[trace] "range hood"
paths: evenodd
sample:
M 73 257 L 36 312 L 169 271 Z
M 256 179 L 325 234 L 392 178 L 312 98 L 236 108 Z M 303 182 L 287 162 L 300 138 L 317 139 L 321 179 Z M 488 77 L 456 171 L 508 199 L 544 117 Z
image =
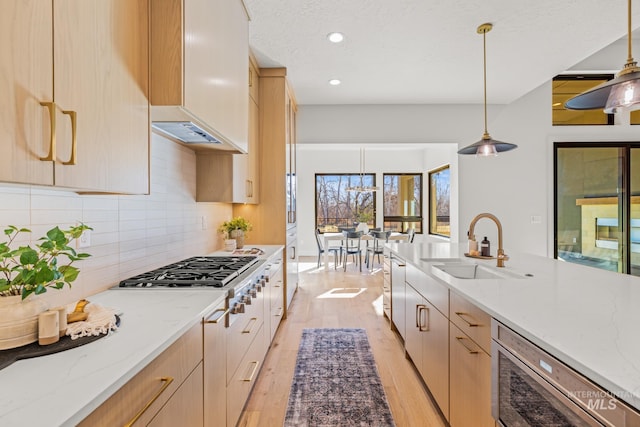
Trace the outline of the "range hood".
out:
M 151 113 L 152 127 L 153 131 L 196 150 L 208 150 L 212 149 L 219 150 L 223 150 L 233 153 L 246 153 L 246 152 L 210 127 L 184 107 L 180 106 L 151 106 Z

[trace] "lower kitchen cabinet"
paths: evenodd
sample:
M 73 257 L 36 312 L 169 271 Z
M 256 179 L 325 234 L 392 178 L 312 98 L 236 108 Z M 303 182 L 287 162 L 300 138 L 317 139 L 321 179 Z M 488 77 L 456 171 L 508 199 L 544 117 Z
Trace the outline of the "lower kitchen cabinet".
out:
M 267 290 L 269 297 L 269 302 L 265 308 L 265 313 L 271 313 L 266 322 L 267 317 L 265 317 L 265 328 L 268 322 L 269 331 L 265 330 L 265 334 L 269 333 L 268 341 L 269 345 L 273 339 L 278 328 L 282 320 L 284 313 L 284 289 L 283 266 L 281 258 L 279 262 L 272 264 L 273 271 L 270 271 L 268 281 Z M 266 311 L 267 306 L 270 311 Z
M 447 420 L 449 419 L 449 321 L 446 316 L 441 313 L 415 289 L 407 283 L 405 291 L 406 295 L 406 329 L 405 346 L 406 352 L 413 362 L 436 402 Z
M 226 411 L 227 407 L 226 396 L 226 361 L 227 331 L 225 324 L 228 314 L 223 305 L 204 318 L 203 323 L 204 340 L 203 357 L 204 379 L 203 389 L 204 399 L 207 403 L 204 407 L 204 427 L 226 427 Z
M 230 379 L 227 385 L 227 426 L 236 426 L 246 402 L 257 378 L 259 370 L 264 359 L 266 351 L 262 337 L 265 329 L 261 326 L 255 339 L 244 356 L 241 360 L 235 373 Z
M 405 261 L 392 255 L 391 260 L 391 317 L 392 325 L 403 339 L 405 339 L 406 332 L 405 323 L 406 322 L 405 315 L 405 289 L 406 285 L 405 281 L 406 273 L 406 265 Z
M 452 427 L 495 427 L 495 422 L 491 414 L 491 357 L 476 343 L 458 328 L 455 324 L 451 323 L 450 328 L 450 416 L 449 420 Z
M 196 324 L 165 351 L 157 357 L 79 424 L 79 426 L 93 427 L 100 426 L 110 427 L 135 422 L 136 425 L 173 426 L 177 425 L 194 426 L 203 425 L 203 406 L 202 402 L 203 388 L 202 365 L 203 345 L 201 324 Z M 184 422 L 188 419 L 194 422 Z
M 203 365 L 201 362 L 184 382 L 176 392 L 160 411 L 156 415 L 147 426 L 152 427 L 199 426 L 204 425 L 203 417 L 204 403 L 200 396 L 203 389 Z M 208 400 L 207 405 L 210 405 Z
M 386 246 L 383 251 L 383 312 L 386 317 L 391 321 L 391 266 L 390 255 Z

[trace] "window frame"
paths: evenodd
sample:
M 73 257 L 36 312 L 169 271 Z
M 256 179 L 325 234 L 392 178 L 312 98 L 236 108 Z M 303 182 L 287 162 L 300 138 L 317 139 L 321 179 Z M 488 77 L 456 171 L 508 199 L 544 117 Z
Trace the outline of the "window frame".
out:
M 435 232 L 435 230 L 432 230 L 433 220 L 434 215 L 437 220 L 437 215 L 434 214 L 434 211 L 437 205 L 433 207 L 433 203 L 435 200 L 436 195 L 432 195 L 432 176 L 433 176 L 445 170 L 449 170 L 449 188 L 450 188 L 451 178 L 451 164 L 447 164 L 440 167 L 428 171 L 429 200 L 428 207 L 428 234 L 441 237 L 451 239 L 451 230 L 449 230 L 449 235 L 444 234 Z M 450 190 L 449 191 L 449 205 L 450 207 L 451 195 Z M 450 220 L 451 216 L 449 211 L 449 227 L 450 225 Z
M 614 74 L 602 73 L 597 74 L 560 74 L 555 76 L 552 80 L 552 87 L 551 91 L 552 101 L 551 122 L 552 126 L 607 126 L 614 125 L 614 114 L 606 114 L 607 123 L 570 123 L 566 124 L 554 123 L 553 101 L 554 91 L 553 83 L 557 81 L 578 81 L 603 80 L 607 81 L 612 80 L 615 76 Z M 587 111 L 594 111 L 592 110 L 584 110 Z
M 411 173 L 405 172 L 403 173 L 383 173 L 383 184 L 382 188 L 383 194 L 383 224 L 388 222 L 413 223 L 420 223 L 420 231 L 416 231 L 416 234 L 424 234 L 424 174 L 420 172 Z M 409 216 L 399 215 L 387 216 L 385 207 L 384 186 L 386 176 L 415 176 L 419 178 L 419 184 L 420 216 Z M 402 231 L 405 232 L 404 228 Z

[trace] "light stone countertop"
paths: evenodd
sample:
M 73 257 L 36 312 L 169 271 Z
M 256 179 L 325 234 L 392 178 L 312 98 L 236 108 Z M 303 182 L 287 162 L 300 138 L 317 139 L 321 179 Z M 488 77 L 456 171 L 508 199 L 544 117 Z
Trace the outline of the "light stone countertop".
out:
M 17 361 L 0 371 L 0 426 L 14 427 L 27 426 L 31 427 L 74 426 L 88 415 L 173 343 L 189 329 L 223 302 L 227 292 L 217 288 L 197 288 L 191 289 L 161 288 L 129 289 L 112 289 L 86 298 L 91 302 L 119 310 L 122 314 L 120 327 L 116 332 L 86 345 L 51 355 Z M 283 246 L 273 245 L 259 245 L 266 253 L 258 258 L 267 260 L 282 250 Z M 220 252 L 214 255 L 224 255 Z
M 387 244 L 392 252 L 448 286 L 451 290 L 463 296 L 503 323 L 635 408 L 640 409 L 640 278 L 528 254 L 510 254 L 504 268 L 496 268 L 496 260 L 465 259 L 466 245 L 443 243 L 421 244 Z M 435 259 L 457 258 L 487 266 L 498 271 L 511 272 L 521 275 L 529 273 L 534 276 L 515 279 L 481 280 L 457 279 L 432 266 L 437 263 L 422 259 Z

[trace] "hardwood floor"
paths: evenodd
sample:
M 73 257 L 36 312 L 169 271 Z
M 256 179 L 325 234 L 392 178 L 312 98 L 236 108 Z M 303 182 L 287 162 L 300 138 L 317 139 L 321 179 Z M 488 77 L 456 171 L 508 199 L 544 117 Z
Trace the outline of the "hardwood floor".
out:
M 326 328 L 349 327 L 366 329 L 369 340 L 395 423 L 397 427 L 434 426 L 446 426 L 410 362 L 405 356 L 400 338 L 390 328 L 389 320 L 382 313 L 382 269 L 377 263 L 372 274 L 364 268 L 361 274 L 352 263 L 348 265 L 347 271 L 316 269 L 316 258 L 301 259 L 299 286 L 290 308 L 289 317 L 280 325 L 251 395 L 239 422 L 239 426 L 254 427 L 271 427 L 283 425 L 301 334 L 304 328 Z

